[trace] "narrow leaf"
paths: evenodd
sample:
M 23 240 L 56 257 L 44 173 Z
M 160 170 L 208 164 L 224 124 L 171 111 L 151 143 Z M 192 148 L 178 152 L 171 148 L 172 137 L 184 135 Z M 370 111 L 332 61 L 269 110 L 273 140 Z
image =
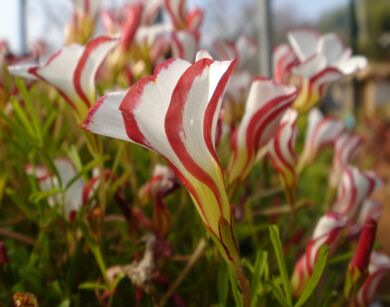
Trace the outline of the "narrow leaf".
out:
M 295 306 L 295 307 L 299 307 L 304 305 L 304 304 L 314 291 L 317 285 L 320 280 L 326 265 L 329 249 L 327 245 L 322 245 L 319 251 L 318 258 L 314 267 L 312 275 Z
M 231 266 L 228 266 L 229 279 L 230 279 L 231 286 L 233 297 L 235 302 L 235 306 L 240 307 L 242 307 L 242 299 L 241 294 L 239 290 L 237 281 L 236 276 Z
M 289 305 L 292 306 L 291 286 L 289 278 L 283 253 L 282 246 L 280 239 L 279 231 L 277 226 L 272 224 L 269 228 L 270 236 L 276 257 L 279 269 L 279 270 L 282 280 L 285 296 Z

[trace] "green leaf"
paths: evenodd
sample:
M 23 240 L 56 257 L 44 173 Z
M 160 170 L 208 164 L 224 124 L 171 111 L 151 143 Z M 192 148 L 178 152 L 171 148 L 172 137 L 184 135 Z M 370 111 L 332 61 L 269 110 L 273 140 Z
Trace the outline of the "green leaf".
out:
M 235 306 L 240 307 L 242 307 L 242 296 L 239 290 L 239 289 L 235 273 L 232 267 L 229 264 L 228 269 L 229 276 L 232 292 L 235 303 Z
M 44 199 L 48 198 L 48 197 L 62 193 L 62 189 L 54 188 L 47 191 L 39 191 L 31 194 L 28 200 L 34 203 L 37 203 Z
M 253 271 L 251 286 L 251 305 L 255 307 L 256 305 L 257 307 L 257 290 L 262 280 L 262 276 L 265 270 L 265 267 L 268 266 L 267 260 L 268 256 L 267 252 L 265 251 L 258 251 L 257 254 Z
M 108 290 L 108 287 L 106 285 L 94 282 L 86 282 L 81 284 L 80 284 L 78 288 L 84 290 L 94 290 L 98 289 L 103 290 Z
M 311 295 L 314 291 L 317 285 L 320 280 L 326 265 L 329 249 L 327 245 L 322 245 L 319 250 L 319 252 L 317 260 L 313 270 L 313 274 L 312 275 L 295 306 L 296 307 L 304 306 L 303 305 Z
M 63 301 L 56 307 L 70 307 L 71 305 L 71 303 L 69 299 L 67 299 Z
M 26 114 L 26 113 L 20 106 L 19 102 L 15 97 L 11 97 L 10 101 L 14 111 L 17 118 L 26 130 L 29 135 L 33 138 L 36 138 L 36 134 L 34 130 L 34 128 L 30 120 Z
M 217 276 L 218 292 L 218 296 L 219 304 L 222 306 L 227 306 L 228 293 L 229 289 L 229 278 L 228 273 L 225 262 L 221 262 L 219 266 L 218 274 Z
M 289 278 L 283 253 L 282 246 L 280 239 L 279 231 L 277 226 L 272 224 L 269 228 L 269 230 L 270 236 L 276 257 L 276 258 L 278 265 L 280 274 L 282 279 L 283 287 L 285 294 L 285 296 L 289 306 L 292 306 L 291 286 Z
M 108 157 L 107 156 L 103 156 L 95 159 L 90 162 L 81 169 L 80 172 L 69 181 L 64 189 L 65 190 L 66 190 L 74 183 L 80 178 L 86 174 L 94 168 L 104 161 L 108 159 Z
M 42 138 L 41 125 L 35 108 L 33 107 L 29 93 L 27 89 L 23 80 L 19 78 L 16 78 L 16 85 L 25 103 L 25 107 L 27 112 L 28 112 L 32 127 L 38 140 L 41 142 Z
M 274 296 L 281 306 L 290 307 L 291 305 L 286 299 L 280 287 L 276 283 L 272 281 L 265 282 L 269 287 Z

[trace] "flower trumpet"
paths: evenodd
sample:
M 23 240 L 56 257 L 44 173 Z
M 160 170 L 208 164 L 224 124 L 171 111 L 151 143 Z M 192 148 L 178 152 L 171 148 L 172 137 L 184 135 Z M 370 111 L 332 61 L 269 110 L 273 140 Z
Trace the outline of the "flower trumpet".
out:
M 301 256 L 295 266 L 291 281 L 294 295 L 299 296 L 313 273 L 314 266 L 317 259 L 320 247 L 324 244 L 328 245 L 331 253 L 333 253 L 337 246 L 339 239 L 346 224 L 346 218 L 336 213 L 329 212 L 320 219 L 315 228 L 312 238 L 307 245 L 306 250 L 303 256 Z
M 326 117 L 323 116 L 320 110 L 316 109 L 312 109 L 309 114 L 308 119 L 308 125 L 304 147 L 298 166 L 298 172 L 303 169 L 305 165 L 312 162 L 315 158 L 318 152 L 325 146 L 333 144 L 344 128 L 342 122 L 339 120 L 330 116 Z
M 288 203 L 292 207 L 294 207 L 295 201 L 295 191 L 297 183 L 297 174 L 296 170 L 297 158 L 295 150 L 295 145 L 297 130 L 296 122 L 299 114 L 293 109 L 289 109 L 281 120 L 280 124 L 275 133 L 275 134 L 268 147 L 268 153 L 274 167 L 279 174 L 286 193 Z
M 244 180 L 256 160 L 256 157 L 261 148 L 265 147 L 274 135 L 281 119 L 288 108 L 296 96 L 296 90 L 293 86 L 276 85 L 273 81 L 259 77 L 252 82 L 249 94 L 247 99 L 245 112 L 241 122 L 233 138 L 233 155 L 228 167 L 229 181 L 229 185 Z
M 369 270 L 369 275 L 364 282 L 354 300 L 354 306 L 359 307 L 365 307 L 370 305 L 381 282 L 387 273 L 388 274 L 390 271 L 390 258 L 386 255 L 377 252 L 373 252 L 370 257 Z
M 317 103 L 323 96 L 328 85 L 339 80 L 345 76 L 355 73 L 357 70 L 365 68 L 367 64 L 366 58 L 361 56 L 351 56 L 351 49 L 345 48 L 339 38 L 333 33 L 329 33 L 322 35 L 314 31 L 300 30 L 288 33 L 288 38 L 292 47 L 301 63 L 293 69 L 293 74 L 302 78 L 301 86 L 299 95 L 293 105 L 299 112 L 305 112 Z
M 332 210 L 348 217 L 348 219 L 354 219 L 359 211 L 363 203 L 373 192 L 377 188 L 382 185 L 382 181 L 375 173 L 368 171 L 362 171 L 355 167 L 350 166 L 346 166 L 341 177 L 341 182 L 338 191 L 338 196 Z
M 16 76 L 32 79 L 40 79 L 56 88 L 61 95 L 74 110 L 78 121 L 81 121 L 85 116 L 88 110 L 96 100 L 96 94 L 95 79 L 98 70 L 107 55 L 117 44 L 117 39 L 102 36 L 92 40 L 84 46 L 78 45 L 74 45 L 66 46 L 53 55 L 43 64 L 24 64 L 9 66 L 10 73 Z
M 84 128 L 95 133 L 136 143 L 159 153 L 166 158 L 181 183 L 188 189 L 197 210 L 206 228 L 218 244 L 222 254 L 226 259 L 236 262 L 238 258 L 238 251 L 232 230 L 231 209 L 225 188 L 223 172 L 216 154 L 215 145 L 216 127 L 224 90 L 235 65 L 235 61 L 215 61 L 209 58 L 201 58 L 193 64 L 180 59 L 170 59 L 156 67 L 154 75 L 140 80 L 125 93 L 113 93 L 102 97 L 90 111 L 84 123 Z

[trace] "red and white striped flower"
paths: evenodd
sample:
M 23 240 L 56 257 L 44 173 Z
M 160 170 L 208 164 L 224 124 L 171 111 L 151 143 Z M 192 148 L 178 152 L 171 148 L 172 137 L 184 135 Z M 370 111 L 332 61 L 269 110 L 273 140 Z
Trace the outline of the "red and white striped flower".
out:
M 275 169 L 279 174 L 282 182 L 287 194 L 288 200 L 292 205 L 294 201 L 293 194 L 297 183 L 296 166 L 297 162 L 297 158 L 295 150 L 295 145 L 297 130 L 296 122 L 299 114 L 293 109 L 289 109 L 284 116 L 276 130 L 275 134 L 268 147 L 268 152 L 273 165 Z
M 114 35 L 120 32 L 120 40 L 119 44 L 122 52 L 127 52 L 130 48 L 135 36 L 137 30 L 141 23 L 144 7 L 141 2 L 137 2 L 132 4 L 123 6 L 120 10 L 107 10 L 102 13 L 102 17 L 103 21 L 106 31 L 110 35 Z
M 359 135 L 355 133 L 349 132 L 345 132 L 338 136 L 335 141 L 334 148 L 334 155 L 333 160 L 332 169 L 330 173 L 330 185 L 333 187 L 338 187 L 344 167 L 348 165 L 352 160 L 356 154 L 363 142 L 363 138 Z
M 293 50 L 289 45 L 285 44 L 280 44 L 282 45 L 277 46 L 273 52 L 273 72 L 274 76 L 273 77 L 276 82 L 282 84 L 288 83 L 292 73 L 294 67 L 299 64 L 298 59 Z
M 351 50 L 344 47 L 340 39 L 333 33 L 329 33 L 322 35 L 314 31 L 302 30 L 293 31 L 288 34 L 288 38 L 292 47 L 301 63 L 295 67 L 293 73 L 303 78 L 302 81 L 300 93 L 297 99 L 294 103 L 294 107 L 301 112 L 305 112 L 319 101 L 324 94 L 325 90 L 329 84 L 355 72 L 360 69 L 363 69 L 367 64 L 366 58 L 359 56 L 355 56 L 351 57 Z
M 225 188 L 223 172 L 215 151 L 215 142 L 218 116 L 221 107 L 222 97 L 227 83 L 235 65 L 235 61 L 215 61 L 209 58 L 200 58 L 193 64 L 180 59 L 170 59 L 156 67 L 154 75 L 142 79 L 135 84 L 125 93 L 113 93 L 102 97 L 90 111 L 84 125 L 86 129 L 98 134 L 104 135 L 136 143 L 159 153 L 166 158 L 177 177 L 190 193 L 196 208 L 206 227 L 216 240 L 221 248 L 222 254 L 230 260 L 237 260 L 238 253 L 231 227 L 231 209 Z
M 176 30 L 183 30 L 198 31 L 201 24 L 203 20 L 204 13 L 202 9 L 196 8 L 192 9 L 191 11 L 187 11 L 186 6 L 186 0 L 164 0 L 164 6 L 171 19 L 173 25 Z
M 350 219 L 355 218 L 363 203 L 372 193 L 376 189 L 383 184 L 381 180 L 375 173 L 368 171 L 360 171 L 357 167 L 349 166 L 345 166 L 341 176 L 341 182 L 339 186 L 337 199 L 333 207 L 334 211 L 346 216 Z
M 346 224 L 346 218 L 336 213 L 331 212 L 324 215 L 318 222 L 311 239 L 307 245 L 305 253 L 298 261 L 295 266 L 291 280 L 294 296 L 299 296 L 313 273 L 314 266 L 318 257 L 319 250 L 322 245 L 325 244 L 329 246 L 329 252 L 333 253 L 337 246 L 339 239 Z
M 242 35 L 234 42 L 223 40 L 218 40 L 214 42 L 213 47 L 214 51 L 219 59 L 224 60 L 230 60 L 236 58 L 238 62 L 238 67 L 242 68 L 255 56 L 257 51 L 257 47 L 255 43 L 250 40 L 246 35 Z
M 77 116 L 79 120 L 83 119 L 87 111 L 94 103 L 96 99 L 96 92 L 95 79 L 98 70 L 107 55 L 117 44 L 117 40 L 109 37 L 102 36 L 92 40 L 86 46 L 76 45 L 72 45 L 64 47 L 52 56 L 43 64 L 28 64 L 14 65 L 9 67 L 10 73 L 17 76 L 33 79 L 40 79 L 56 88 L 62 96 L 76 112 Z
M 246 177 L 256 160 L 256 157 L 260 149 L 267 145 L 274 135 L 282 117 L 293 101 L 296 96 L 296 91 L 295 87 L 274 84 L 274 81 L 258 77 L 252 83 L 247 100 L 244 116 L 235 134 L 233 142 L 233 155 L 228 168 L 229 180 L 229 184 L 241 181 Z
M 359 291 L 354 300 L 354 306 L 359 307 L 365 307 L 370 306 L 370 304 L 373 300 L 382 280 L 390 271 L 390 259 L 387 255 L 374 251 L 371 255 L 369 267 L 369 275 L 366 279 Z
M 320 110 L 315 108 L 310 111 L 308 118 L 308 125 L 304 147 L 303 151 L 300 157 L 300 170 L 305 165 L 312 162 L 315 158 L 319 151 L 325 146 L 333 144 L 337 138 L 341 133 L 344 129 L 343 124 L 340 120 L 330 116 L 324 117 Z
M 380 202 L 375 201 L 375 200 L 368 199 L 363 202 L 356 223 L 350 227 L 349 232 L 349 236 L 353 236 L 359 233 L 361 230 L 364 224 L 367 219 L 372 219 L 376 221 L 378 221 L 382 214 L 383 210 L 383 204 Z

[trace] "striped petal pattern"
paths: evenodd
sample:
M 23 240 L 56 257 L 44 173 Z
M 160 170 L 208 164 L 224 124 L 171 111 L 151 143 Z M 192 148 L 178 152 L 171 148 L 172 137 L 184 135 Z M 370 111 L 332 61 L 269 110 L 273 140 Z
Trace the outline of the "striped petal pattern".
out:
M 294 68 L 294 73 L 302 78 L 302 83 L 300 93 L 297 99 L 294 103 L 294 107 L 301 112 L 305 112 L 313 106 L 320 100 L 329 84 L 338 80 L 359 70 L 364 68 L 367 64 L 367 60 L 361 56 L 355 56 L 351 57 L 351 49 L 345 48 L 339 38 L 333 33 L 329 33 L 321 35 L 318 32 L 303 30 L 289 32 L 288 37 L 290 44 L 301 63 Z
M 291 76 L 293 68 L 299 63 L 297 57 L 292 49 L 289 45 L 285 44 L 280 44 L 282 45 L 277 46 L 273 52 L 273 64 L 274 80 L 278 83 L 283 84 L 288 82 Z
M 345 166 L 341 176 L 341 182 L 338 191 L 338 196 L 333 208 L 334 211 L 346 216 L 351 219 L 354 218 L 359 211 L 363 203 L 372 193 L 375 189 L 381 186 L 382 182 L 376 174 L 372 172 L 359 170 L 357 167 L 349 166 Z
M 346 224 L 346 219 L 342 216 L 336 213 L 331 212 L 324 215 L 318 222 L 313 234 L 312 238 L 307 245 L 306 250 L 303 256 L 301 256 L 295 266 L 291 280 L 294 296 L 299 296 L 313 273 L 313 269 L 317 259 L 320 247 L 324 244 L 328 245 L 332 254 L 337 246 L 339 239 Z
M 199 39 L 198 35 L 194 32 L 188 31 L 174 31 L 171 36 L 172 50 L 173 57 L 180 58 L 192 62 L 195 58 L 196 52 L 198 49 L 199 42 L 198 44 Z
M 46 63 L 39 65 L 16 65 L 9 67 L 10 73 L 17 76 L 42 80 L 56 88 L 63 97 L 76 112 L 80 120 L 86 113 L 88 108 L 92 106 L 96 98 L 95 78 L 98 70 L 107 55 L 117 44 L 117 40 L 109 37 L 102 36 L 92 40 L 86 46 L 76 45 L 66 46 L 52 56 Z
M 196 8 L 190 11 L 186 11 L 186 0 L 164 0 L 164 4 L 166 11 L 167 11 L 176 30 L 188 30 L 195 31 L 199 30 L 199 28 L 203 20 L 203 10 Z
M 361 307 L 365 307 L 370 306 L 370 304 L 373 300 L 382 280 L 390 271 L 390 259 L 387 255 L 379 253 L 374 251 L 371 256 L 370 260 L 369 269 L 369 275 L 364 282 L 354 300 L 354 306 Z
M 355 133 L 349 132 L 345 132 L 338 136 L 335 141 L 334 148 L 334 154 L 331 173 L 330 174 L 330 186 L 334 187 L 338 186 L 341 178 L 341 174 L 345 166 L 347 166 L 352 160 L 356 154 L 363 142 L 363 138 L 359 135 Z
M 268 143 L 274 135 L 282 117 L 296 96 L 296 89 L 291 86 L 278 85 L 273 81 L 258 77 L 252 83 L 247 100 L 245 112 L 241 122 L 234 137 L 233 144 L 233 155 L 228 168 L 229 180 L 229 184 L 242 181 L 247 175 L 256 160 L 256 156 L 261 148 L 268 144 Z
M 324 117 L 319 109 L 314 108 L 309 112 L 308 121 L 308 126 L 306 134 L 306 138 L 303 151 L 300 157 L 300 169 L 304 165 L 312 162 L 315 158 L 318 152 L 325 146 L 333 144 L 344 128 L 343 123 L 339 120 L 330 116 Z
M 227 83 L 235 65 L 235 61 L 214 61 L 208 58 L 203 58 L 192 64 L 180 59 L 171 59 L 159 65 L 155 70 L 154 75 L 140 80 L 125 93 L 115 93 L 102 97 L 90 111 L 84 125 L 86 129 L 98 134 L 109 136 L 136 143 L 159 153 L 166 158 L 177 177 L 190 192 L 196 208 L 206 227 L 220 245 L 223 255 L 231 260 L 237 259 L 237 249 L 231 228 L 231 210 L 225 188 L 223 173 L 216 155 L 215 144 L 218 117 L 221 106 L 222 97 Z
M 275 169 L 281 177 L 281 180 L 286 191 L 290 202 L 293 200 L 291 193 L 295 188 L 297 183 L 296 180 L 296 168 L 297 158 L 295 150 L 295 143 L 297 131 L 296 120 L 297 122 L 298 114 L 294 109 L 289 109 L 284 116 L 280 124 L 275 133 L 275 134 L 268 147 L 268 152 L 273 165 Z

